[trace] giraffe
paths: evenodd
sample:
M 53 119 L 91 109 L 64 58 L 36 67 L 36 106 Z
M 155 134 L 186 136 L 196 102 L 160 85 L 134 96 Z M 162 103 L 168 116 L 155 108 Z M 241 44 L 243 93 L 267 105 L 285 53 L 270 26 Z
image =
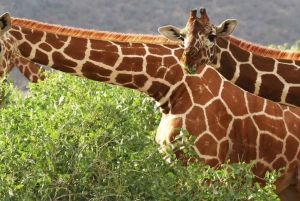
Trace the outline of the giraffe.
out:
M 276 107 L 279 107 L 283 115 L 273 115 L 278 111 L 269 116 L 268 107 L 274 103 L 265 99 L 256 98 L 245 92 L 231 85 L 219 76 L 218 80 L 211 73 L 209 77 L 211 83 L 216 83 L 218 97 L 221 102 L 220 106 L 214 100 L 207 105 L 212 108 L 214 103 L 216 107 L 211 112 L 213 123 L 218 124 L 221 129 L 214 133 L 217 135 L 206 132 L 201 133 L 195 142 L 201 157 L 202 150 L 208 151 L 203 148 L 204 141 L 209 145 L 209 141 L 218 142 L 210 151 L 216 156 L 222 154 L 226 155 L 225 158 L 231 158 L 231 154 L 238 154 L 234 157 L 242 157 L 234 160 L 248 160 L 242 158 L 253 157 L 260 167 L 256 170 L 260 172 L 266 167 L 270 165 L 274 168 L 277 163 L 282 163 L 278 160 L 282 155 L 288 156 L 287 152 L 294 150 L 295 155 L 295 172 L 288 177 L 296 183 L 297 189 L 297 193 L 293 193 L 293 199 L 299 200 L 300 196 L 299 192 L 300 188 L 300 179 L 298 174 L 300 162 L 299 141 L 300 134 L 298 129 L 300 126 L 299 122 L 293 122 L 293 128 L 298 128 L 293 132 L 295 138 L 290 140 L 295 144 L 288 146 L 284 143 L 272 144 L 282 138 L 286 143 L 291 131 L 291 127 L 287 126 L 289 120 L 284 110 L 288 108 L 298 120 L 299 118 L 299 109 L 276 104 Z M 200 11 L 201 17 L 197 17 L 197 10 L 191 10 L 189 18 L 186 27 L 181 30 L 173 26 L 166 26 L 159 29 L 162 34 L 170 39 L 179 38 L 184 40 L 184 51 L 180 60 L 183 69 L 188 72 L 193 71 L 207 72 L 210 68 L 206 66 L 207 70 L 202 66 L 214 60 L 216 49 L 214 43 L 217 36 L 222 37 L 227 36 L 232 33 L 236 25 L 236 20 L 227 20 L 217 27 L 211 26 L 205 9 L 201 7 Z M 277 189 L 277 193 L 281 193 L 281 199 L 286 199 L 283 188 L 291 193 L 291 182 L 287 185 L 287 176 L 285 179 L 281 178 L 276 181 Z M 256 114 L 257 111 L 253 110 L 257 105 L 249 99 L 250 97 L 264 102 L 260 107 L 266 107 L 259 112 L 262 116 Z M 282 150 L 273 156 L 267 154 L 263 157 L 263 150 L 267 151 L 272 146 L 276 149 Z M 218 115 L 222 109 L 229 111 L 227 115 L 232 112 L 234 116 L 228 117 Z M 205 96 L 202 91 L 206 91 L 201 86 L 193 90 L 198 91 L 200 96 Z M 229 142 L 220 140 L 219 135 L 224 132 L 222 137 L 226 136 L 230 138 Z M 275 123 L 279 116 L 283 117 L 282 125 Z M 204 153 L 205 160 L 216 160 L 216 157 L 208 157 Z M 229 146 L 222 150 L 222 142 L 229 143 Z M 229 126 L 225 126 L 225 132 L 223 131 L 224 127 L 221 123 L 227 121 Z M 267 117 L 268 121 L 262 119 L 258 120 L 257 116 L 263 117 Z M 208 128 L 210 125 L 210 132 L 216 128 L 208 123 Z M 238 132 L 239 127 L 244 127 L 244 131 Z M 285 163 L 284 167 L 291 168 L 290 164 Z M 204 112 L 206 120 L 209 114 Z M 263 140 L 264 134 L 269 136 Z M 210 88 L 209 93 L 215 93 Z M 239 90 L 242 94 L 235 93 Z M 248 116 L 241 117 L 239 114 Z M 283 130 L 279 127 L 285 126 Z M 255 136 L 251 134 L 254 130 Z M 205 75 L 200 76 L 204 79 Z M 222 80 L 220 86 L 219 80 Z M 232 122 L 231 118 L 235 119 Z M 219 161 L 214 163 L 220 163 Z
M 41 74 L 44 70 L 38 65 L 30 61 L 29 61 L 14 53 L 12 53 L 12 49 L 7 49 L 8 46 L 6 40 L 5 40 L 7 36 L 5 34 L 9 29 L 11 25 L 10 17 L 8 13 L 6 13 L 0 16 L 0 56 L 1 54 L 0 63 L 0 77 L 1 77 L 10 72 L 14 66 L 17 66 L 19 70 L 23 73 L 28 80 L 35 83 L 39 80 L 45 80 L 45 76 Z
M 142 36 L 142 39 L 122 34 L 101 33 L 105 39 L 96 39 L 81 37 L 88 34 L 84 30 L 51 25 L 25 20 L 23 25 L 21 22 L 13 24 L 8 36 L 8 41 L 13 48 L 13 52 L 31 61 L 74 75 L 101 82 L 108 83 L 134 89 L 146 94 L 154 99 L 160 109 L 162 116 L 155 139 L 163 151 L 179 133 L 178 128 L 186 130 L 192 135 L 196 137 L 194 148 L 200 158 L 205 164 L 215 167 L 230 160 L 231 163 L 256 161 L 256 165 L 253 169 L 258 181 L 264 184 L 263 178 L 266 171 L 286 167 L 281 176 L 276 182 L 276 193 L 281 194 L 292 185 L 299 191 L 299 176 L 298 178 L 300 152 L 299 148 L 300 138 L 299 130 L 300 124 L 300 109 L 282 105 L 253 95 L 237 87 L 223 77 L 209 66 L 199 65 L 195 74 L 186 73 L 179 63 L 183 52 L 182 47 L 169 44 L 156 44 L 154 38 L 150 36 Z M 189 159 L 179 150 L 173 150 L 177 156 L 185 162 Z M 192 16 L 196 15 L 194 10 Z
M 203 38 L 199 38 L 199 43 L 208 44 L 205 50 L 211 52 L 198 52 L 198 48 L 191 47 L 190 54 L 197 53 L 194 58 L 203 59 L 202 63 L 206 63 L 210 65 L 220 72 L 224 77 L 245 90 L 254 94 L 282 104 L 300 107 L 300 100 L 299 96 L 300 92 L 300 53 L 285 51 L 274 50 L 260 46 L 251 44 L 247 42 L 234 37 L 229 36 L 234 30 L 237 25 L 237 20 L 227 20 L 218 26 L 211 24 L 209 18 L 206 13 L 205 26 L 206 32 Z M 172 41 L 182 41 L 185 47 L 191 40 L 187 37 L 190 33 L 188 27 L 181 29 L 171 25 L 158 28 L 160 33 Z M 185 66 L 186 70 L 193 72 L 196 66 Z M 229 30 L 220 33 L 217 31 L 225 28 Z

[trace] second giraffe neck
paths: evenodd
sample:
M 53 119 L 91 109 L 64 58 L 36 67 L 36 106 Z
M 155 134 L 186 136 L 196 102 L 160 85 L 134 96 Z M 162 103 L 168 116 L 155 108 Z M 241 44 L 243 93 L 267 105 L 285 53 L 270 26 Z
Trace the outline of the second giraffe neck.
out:
M 244 89 L 259 96 L 270 99 L 274 101 L 289 105 L 300 105 L 300 100 L 293 95 L 298 93 L 289 93 L 291 87 L 294 87 L 300 90 L 300 81 L 297 81 L 300 76 L 300 61 L 277 59 L 258 55 L 243 49 L 224 38 L 217 38 L 217 56 L 212 65 L 214 67 L 227 79 Z

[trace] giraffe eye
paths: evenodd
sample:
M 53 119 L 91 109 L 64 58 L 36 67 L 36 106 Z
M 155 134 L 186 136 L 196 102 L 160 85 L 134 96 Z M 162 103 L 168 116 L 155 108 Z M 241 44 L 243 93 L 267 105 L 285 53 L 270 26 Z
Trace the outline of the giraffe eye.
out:
M 214 34 L 210 34 L 209 33 L 208 38 L 210 42 L 214 42 L 214 41 L 216 37 L 216 35 Z
M 180 34 L 178 37 L 180 40 L 184 41 L 184 37 Z

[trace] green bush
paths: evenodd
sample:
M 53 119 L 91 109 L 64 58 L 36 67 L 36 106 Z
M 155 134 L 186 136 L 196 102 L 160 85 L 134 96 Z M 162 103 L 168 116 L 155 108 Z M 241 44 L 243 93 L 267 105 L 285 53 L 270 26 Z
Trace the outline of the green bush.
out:
M 12 200 L 171 200 L 246 200 L 275 200 L 273 181 L 277 178 L 275 173 L 266 175 L 267 185 L 263 188 L 256 184 L 252 185 L 253 174 L 250 172 L 253 165 L 244 163 L 232 165 L 226 164 L 216 170 L 199 163 L 192 163 L 187 167 L 183 167 L 180 161 L 174 160 L 170 163 L 164 159 L 168 156 L 173 157 L 171 150 L 167 156 L 158 152 L 158 146 L 155 142 L 155 132 L 160 119 L 160 114 L 152 99 L 141 93 L 135 91 L 88 80 L 58 72 L 50 75 L 45 81 L 30 85 L 30 90 L 25 97 L 10 84 L 2 84 L 5 98 L 0 109 L 0 196 L 1 201 Z M 194 154 L 187 131 L 182 131 L 181 136 L 186 143 L 184 147 L 178 147 L 190 154 Z M 233 170 L 229 173 L 226 169 Z
M 268 46 L 276 49 L 296 51 L 300 51 L 300 40 L 296 40 L 294 44 L 290 45 L 287 43 L 282 44 L 284 45 L 276 45 L 272 44 Z

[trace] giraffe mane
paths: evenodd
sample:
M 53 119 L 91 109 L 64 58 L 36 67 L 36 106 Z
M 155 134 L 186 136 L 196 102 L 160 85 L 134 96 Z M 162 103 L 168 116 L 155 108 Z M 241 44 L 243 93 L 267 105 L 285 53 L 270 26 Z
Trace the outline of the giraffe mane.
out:
M 229 36 L 225 38 L 229 39 L 228 40 L 241 48 L 245 50 L 253 53 L 258 55 L 275 58 L 278 59 L 285 59 L 300 60 L 300 51 L 284 50 L 280 50 L 268 47 L 250 42 L 233 36 Z
M 52 24 L 45 23 L 37 21 L 27 19 L 19 18 L 12 18 L 12 25 L 16 26 L 20 26 L 26 28 L 30 28 L 51 33 L 62 35 L 66 35 L 76 37 L 93 39 L 102 40 L 107 40 L 119 42 L 129 42 L 144 43 L 161 44 L 178 45 L 182 44 L 179 42 L 175 42 L 167 39 L 163 36 L 159 35 L 139 34 L 120 33 L 114 32 L 104 31 L 100 31 L 88 29 L 77 28 Z

